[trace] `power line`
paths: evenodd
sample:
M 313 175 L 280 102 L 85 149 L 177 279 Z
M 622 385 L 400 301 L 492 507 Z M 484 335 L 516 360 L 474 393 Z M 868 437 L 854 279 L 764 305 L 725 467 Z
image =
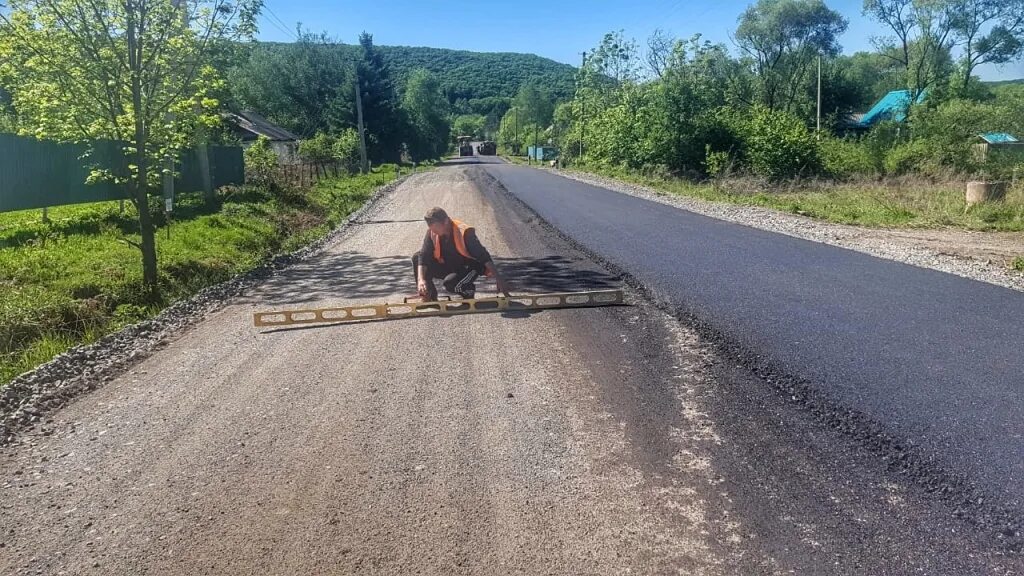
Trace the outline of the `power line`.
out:
M 286 36 L 290 36 L 289 31 L 284 28 L 264 14 L 261 14 L 261 20 L 264 24 L 268 25 L 272 28 L 274 28 Z
M 288 28 L 288 27 L 281 18 L 279 18 L 269 5 L 265 3 L 263 7 L 266 13 L 262 14 L 265 20 L 280 31 L 295 40 L 299 39 L 296 33 Z
M 283 27 L 290 31 L 291 29 L 288 24 L 283 21 L 268 5 L 267 10 L 271 17 L 275 20 Z M 297 38 L 296 34 L 292 32 L 288 32 L 293 35 L 292 36 Z

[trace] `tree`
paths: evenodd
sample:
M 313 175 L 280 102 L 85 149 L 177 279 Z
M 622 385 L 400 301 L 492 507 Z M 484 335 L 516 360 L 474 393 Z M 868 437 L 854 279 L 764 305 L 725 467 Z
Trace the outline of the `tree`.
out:
M 658 78 L 662 78 L 672 56 L 677 40 L 669 36 L 662 29 L 656 29 L 648 39 L 647 44 L 647 50 L 645 56 L 646 64 L 651 75 Z
M 304 138 L 311 137 L 319 131 L 337 131 L 354 124 L 354 59 L 338 48 L 334 40 L 324 34 L 315 34 L 299 30 L 299 38 L 295 43 L 284 45 L 259 45 L 252 50 L 242 64 L 232 69 L 229 73 L 232 94 L 239 108 L 253 110 Z
M 830 9 L 820 0 L 760 0 L 740 16 L 735 38 L 737 45 L 752 60 L 754 71 L 758 78 L 762 103 L 770 109 L 791 111 L 809 79 L 809 74 L 817 56 L 836 56 L 840 51 L 838 37 L 846 30 L 848 23 L 840 14 Z
M 748 100 L 737 80 L 743 73 L 738 62 L 729 57 L 725 46 L 702 40 L 699 34 L 684 42 L 677 42 L 669 59 L 658 89 L 657 105 L 665 111 L 659 116 L 665 124 L 665 143 L 658 148 L 663 163 L 672 169 L 699 171 L 705 159 L 705 151 L 707 144 L 719 149 L 720 131 L 711 111 L 732 104 L 745 106 Z
M 618 83 L 638 80 L 640 75 L 640 65 L 637 46 L 635 41 L 626 39 L 621 31 L 606 34 L 599 45 L 589 53 L 583 68 L 593 75 L 603 76 L 611 79 Z
M 953 23 L 950 0 L 864 0 L 864 13 L 885 25 L 893 32 L 892 36 L 876 39 L 876 46 L 881 53 L 901 67 L 905 75 L 904 85 L 911 93 L 911 100 L 915 102 L 921 93 L 944 84 L 949 72 L 949 56 L 952 43 L 950 36 L 953 30 Z
M 529 123 L 545 126 L 550 125 L 554 109 L 554 100 L 550 93 L 533 82 L 528 82 L 520 87 L 512 104 L 522 111 L 524 120 Z
M 402 138 L 407 126 L 398 102 L 390 70 L 379 50 L 374 46 L 372 36 L 364 31 L 360 36 L 360 57 L 357 64 L 357 81 L 362 93 L 363 116 L 369 156 L 374 162 L 398 162 L 400 158 Z
M 1013 61 L 1024 54 L 1024 0 L 951 0 L 951 26 L 956 40 L 963 48 L 960 68 L 961 92 L 965 94 L 969 87 L 973 72 L 980 65 L 988 63 L 1003 64 Z
M 159 182 L 162 170 L 152 170 L 185 146 L 200 125 L 217 123 L 219 102 L 208 96 L 220 82 L 208 59 L 219 43 L 252 36 L 260 0 L 114 0 L 12 0 L 8 14 L 0 13 L 3 29 L 0 39 L 0 83 L 11 92 L 13 104 L 22 122 L 22 132 L 41 138 L 69 141 L 113 140 L 125 143 L 128 168 L 124 174 L 115 169 L 94 171 L 93 177 L 113 178 L 126 184 L 139 216 L 140 243 L 129 240 L 142 252 L 143 278 L 153 298 L 159 297 L 155 234 L 147 193 Z
M 465 135 L 469 135 L 475 138 L 484 138 L 485 116 L 469 114 L 471 115 L 462 115 L 455 118 L 452 124 L 452 133 L 457 136 Z
M 875 52 L 857 52 L 849 56 L 840 56 L 833 60 L 831 68 L 832 74 L 825 77 L 823 94 L 826 100 L 839 100 L 849 103 L 851 111 L 866 111 L 890 91 L 906 88 L 904 70 L 894 60 L 883 54 Z
M 408 142 L 409 151 L 416 161 L 441 157 L 447 149 L 450 134 L 449 113 L 449 105 L 442 92 L 437 78 L 427 71 L 421 69 L 412 73 L 407 83 L 403 103 L 403 108 L 413 130 Z

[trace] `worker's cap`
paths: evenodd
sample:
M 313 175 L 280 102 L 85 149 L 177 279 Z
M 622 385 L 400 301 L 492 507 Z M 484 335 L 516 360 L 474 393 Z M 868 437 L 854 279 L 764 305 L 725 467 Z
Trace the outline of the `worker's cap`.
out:
M 433 207 L 426 212 L 424 218 L 427 224 L 436 223 L 443 223 L 447 221 L 449 217 L 443 208 Z

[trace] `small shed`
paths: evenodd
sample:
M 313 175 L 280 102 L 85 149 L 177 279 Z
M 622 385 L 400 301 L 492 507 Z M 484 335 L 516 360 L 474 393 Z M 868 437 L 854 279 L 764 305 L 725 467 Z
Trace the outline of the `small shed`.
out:
M 241 140 L 243 148 L 248 148 L 261 136 L 265 136 L 269 141 L 281 164 L 293 164 L 299 162 L 298 149 L 300 138 L 286 129 L 276 125 L 260 115 L 252 111 L 241 111 L 243 112 L 225 114 L 225 118 L 236 136 Z
M 550 146 L 528 146 L 528 156 L 531 160 L 544 161 L 553 160 L 558 157 L 558 149 Z
M 985 162 L 989 160 L 1003 160 L 1024 162 L 1024 143 L 1013 135 L 1003 132 L 989 132 L 977 136 L 974 148 L 976 159 L 981 162 Z

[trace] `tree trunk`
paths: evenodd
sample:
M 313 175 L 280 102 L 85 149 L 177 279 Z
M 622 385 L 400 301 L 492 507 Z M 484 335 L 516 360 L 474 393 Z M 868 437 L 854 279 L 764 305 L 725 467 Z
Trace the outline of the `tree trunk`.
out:
M 136 36 L 136 25 L 132 20 L 127 27 L 127 38 L 131 79 L 132 104 L 134 119 L 134 145 L 136 153 L 137 172 L 134 185 L 134 190 L 139 217 L 143 274 L 144 283 L 149 291 L 151 298 L 158 300 L 160 296 L 158 282 L 157 260 L 153 222 L 149 211 L 146 149 L 147 139 L 142 98 L 141 73 L 142 61 L 142 51 Z

